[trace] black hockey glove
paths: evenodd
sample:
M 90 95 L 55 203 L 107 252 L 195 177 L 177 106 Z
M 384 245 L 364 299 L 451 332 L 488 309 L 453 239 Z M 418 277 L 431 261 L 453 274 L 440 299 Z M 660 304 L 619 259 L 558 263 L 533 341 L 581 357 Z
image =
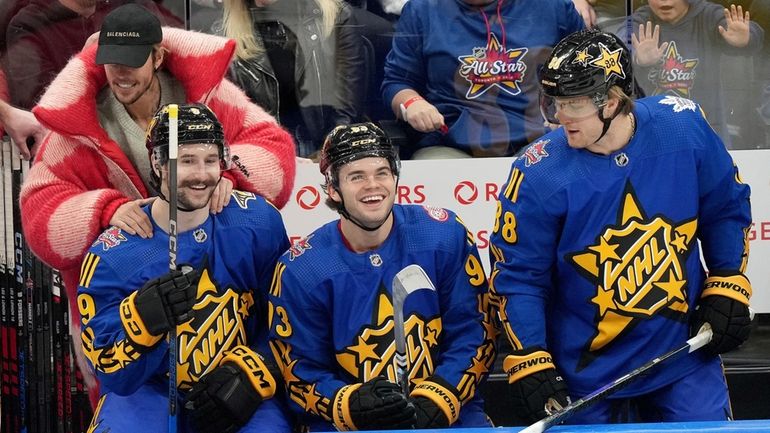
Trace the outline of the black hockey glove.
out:
M 185 406 L 194 427 L 195 433 L 231 433 L 237 431 L 248 422 L 263 400 L 250 381 L 246 373 L 235 364 L 228 362 L 218 367 L 206 375 L 193 386 L 186 399 Z
M 162 277 L 148 281 L 137 293 L 133 301 L 137 312 L 148 331 L 155 336 L 163 334 L 170 330 L 174 326 L 184 323 L 192 318 L 193 308 L 196 302 L 197 285 L 201 272 L 183 264 L 179 270 L 170 272 Z
M 746 276 L 740 273 L 717 275 L 712 274 L 704 283 L 704 289 L 691 321 L 691 335 L 696 335 L 704 323 L 710 323 L 713 334 L 712 339 L 703 349 L 715 355 L 728 352 L 736 348 L 748 339 L 751 327 L 751 319 L 748 305 L 752 291 L 750 283 Z
M 459 417 L 461 405 L 459 398 L 457 389 L 439 377 L 432 376 L 422 381 L 415 386 L 410 395 L 410 402 L 415 406 L 417 418 L 415 428 L 446 428 L 453 424 Z
M 551 356 L 548 352 L 539 347 L 531 347 L 514 352 L 506 357 L 503 364 L 504 369 L 508 375 L 509 387 L 515 412 L 529 422 L 535 422 L 564 407 L 571 403 L 568 393 L 566 384 L 556 369 Z
M 425 397 L 417 397 L 409 399 L 414 406 L 416 411 L 416 422 L 414 427 L 418 429 L 437 429 L 449 427 L 449 421 L 443 411 L 431 400 Z
M 382 377 L 378 377 L 362 384 L 349 385 L 342 388 L 335 394 L 333 404 L 333 417 L 335 425 L 341 430 L 371 430 L 412 428 L 416 421 L 415 409 L 401 392 L 400 387 Z

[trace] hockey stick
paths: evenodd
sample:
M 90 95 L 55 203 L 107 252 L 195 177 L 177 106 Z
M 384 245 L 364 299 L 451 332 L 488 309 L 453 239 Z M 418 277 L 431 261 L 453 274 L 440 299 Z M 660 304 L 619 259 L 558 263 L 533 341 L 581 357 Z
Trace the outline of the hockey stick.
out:
M 678 355 L 695 351 L 709 343 L 712 337 L 711 327 L 707 323 L 702 326 L 697 335 L 691 338 L 682 346 L 657 357 L 606 385 L 572 403 L 560 410 L 520 431 L 519 433 L 541 433 L 560 422 L 600 401 L 629 384 L 647 371 L 659 364 Z
M 407 371 L 406 348 L 405 326 L 404 322 L 403 309 L 407 296 L 415 291 L 423 289 L 436 290 L 430 279 L 419 265 L 413 264 L 405 267 L 395 275 L 392 285 L 392 303 L 394 314 L 394 331 L 396 351 L 395 357 L 397 384 L 400 385 L 405 396 L 409 396 L 409 372 Z
M 176 271 L 177 245 L 177 208 L 178 204 L 177 187 L 178 130 L 178 105 L 170 104 L 168 108 L 169 124 L 168 164 L 169 170 L 168 182 L 169 204 L 169 267 L 171 271 Z M 169 433 L 177 433 L 177 352 L 176 327 L 172 326 L 168 333 L 169 345 Z

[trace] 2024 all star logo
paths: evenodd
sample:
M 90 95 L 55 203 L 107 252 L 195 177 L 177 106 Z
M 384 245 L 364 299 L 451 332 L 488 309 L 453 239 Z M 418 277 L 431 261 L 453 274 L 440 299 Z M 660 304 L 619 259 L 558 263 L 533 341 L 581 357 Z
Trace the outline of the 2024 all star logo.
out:
M 604 349 L 625 332 L 629 331 L 639 321 L 649 319 L 658 314 L 681 318 L 688 310 L 688 300 L 685 262 L 693 248 L 697 226 L 697 219 L 675 222 L 662 215 L 648 216 L 641 206 L 630 181 L 626 186 L 620 205 L 616 224 L 605 227 L 594 243 L 583 250 L 567 256 L 568 261 L 572 263 L 581 275 L 596 285 L 596 294 L 589 300 L 596 308 L 595 322 L 596 330 L 594 335 L 586 345 L 586 352 L 578 368 L 584 368 L 593 358 L 590 354 Z

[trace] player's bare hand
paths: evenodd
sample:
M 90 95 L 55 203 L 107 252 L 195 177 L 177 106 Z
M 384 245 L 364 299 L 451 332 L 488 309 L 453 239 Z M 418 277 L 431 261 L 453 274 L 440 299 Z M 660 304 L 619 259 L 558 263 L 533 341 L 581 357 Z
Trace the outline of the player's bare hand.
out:
M 596 14 L 594 9 L 590 2 L 586 0 L 572 0 L 573 3 L 577 11 L 583 19 L 585 24 L 586 28 L 593 28 L 596 24 Z
M 134 200 L 125 203 L 118 207 L 109 222 L 110 224 L 119 228 L 130 234 L 139 236 L 143 238 L 151 238 L 153 234 L 153 229 L 152 224 L 148 216 L 141 208 L 152 203 L 157 197 L 151 198 Z
M 419 100 L 412 103 L 406 111 L 406 121 L 417 131 L 426 133 L 442 129 L 444 125 L 444 117 L 435 106 L 424 100 Z
M 728 44 L 735 47 L 745 47 L 750 42 L 750 16 L 749 11 L 743 11 L 742 6 L 731 4 L 729 9 L 725 8 L 724 13 L 726 21 L 726 28 L 720 25 L 718 29 L 721 35 Z
M 221 212 L 224 207 L 228 205 L 230 200 L 233 189 L 233 184 L 230 179 L 223 177 L 216 186 L 210 200 L 210 212 L 215 214 Z
M 660 43 L 660 25 L 654 25 L 649 21 L 645 24 L 643 23 L 639 25 L 638 34 L 632 34 L 632 46 L 635 54 L 634 58 L 637 64 L 641 66 L 650 66 L 656 64 L 662 57 L 668 46 L 668 42 Z
M 23 159 L 30 160 L 34 155 L 37 149 L 41 143 L 47 131 L 36 118 L 32 112 L 9 106 L 4 117 L 5 121 L 4 125 Z

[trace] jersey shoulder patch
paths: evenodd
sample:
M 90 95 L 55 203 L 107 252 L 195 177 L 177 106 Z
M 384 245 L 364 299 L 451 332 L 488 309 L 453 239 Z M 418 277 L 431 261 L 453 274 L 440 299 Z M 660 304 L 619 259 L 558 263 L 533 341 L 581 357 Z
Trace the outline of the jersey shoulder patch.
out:
M 128 239 L 121 229 L 115 226 L 111 226 L 111 227 L 102 232 L 94 242 L 92 245 L 93 249 L 101 246 L 101 251 L 107 251 L 129 241 Z
M 657 102 L 663 105 L 669 105 L 676 114 L 685 110 L 689 110 L 695 112 L 698 107 L 696 103 L 689 99 L 681 97 L 671 95 L 667 95 Z
M 529 145 L 521 156 L 523 162 L 526 167 L 529 167 L 536 164 L 540 162 L 545 158 L 550 156 L 547 149 L 547 145 L 552 141 L 549 139 L 540 139 L 535 142 Z
M 293 261 L 297 258 L 302 255 L 308 250 L 313 249 L 312 245 L 309 241 L 313 238 L 314 234 L 311 234 L 306 237 L 298 240 L 293 243 L 289 248 L 286 253 L 289 261 Z
M 446 222 L 449 218 L 449 214 L 447 210 L 443 208 L 427 205 L 423 205 L 422 207 L 429 217 L 436 221 L 441 222 Z

